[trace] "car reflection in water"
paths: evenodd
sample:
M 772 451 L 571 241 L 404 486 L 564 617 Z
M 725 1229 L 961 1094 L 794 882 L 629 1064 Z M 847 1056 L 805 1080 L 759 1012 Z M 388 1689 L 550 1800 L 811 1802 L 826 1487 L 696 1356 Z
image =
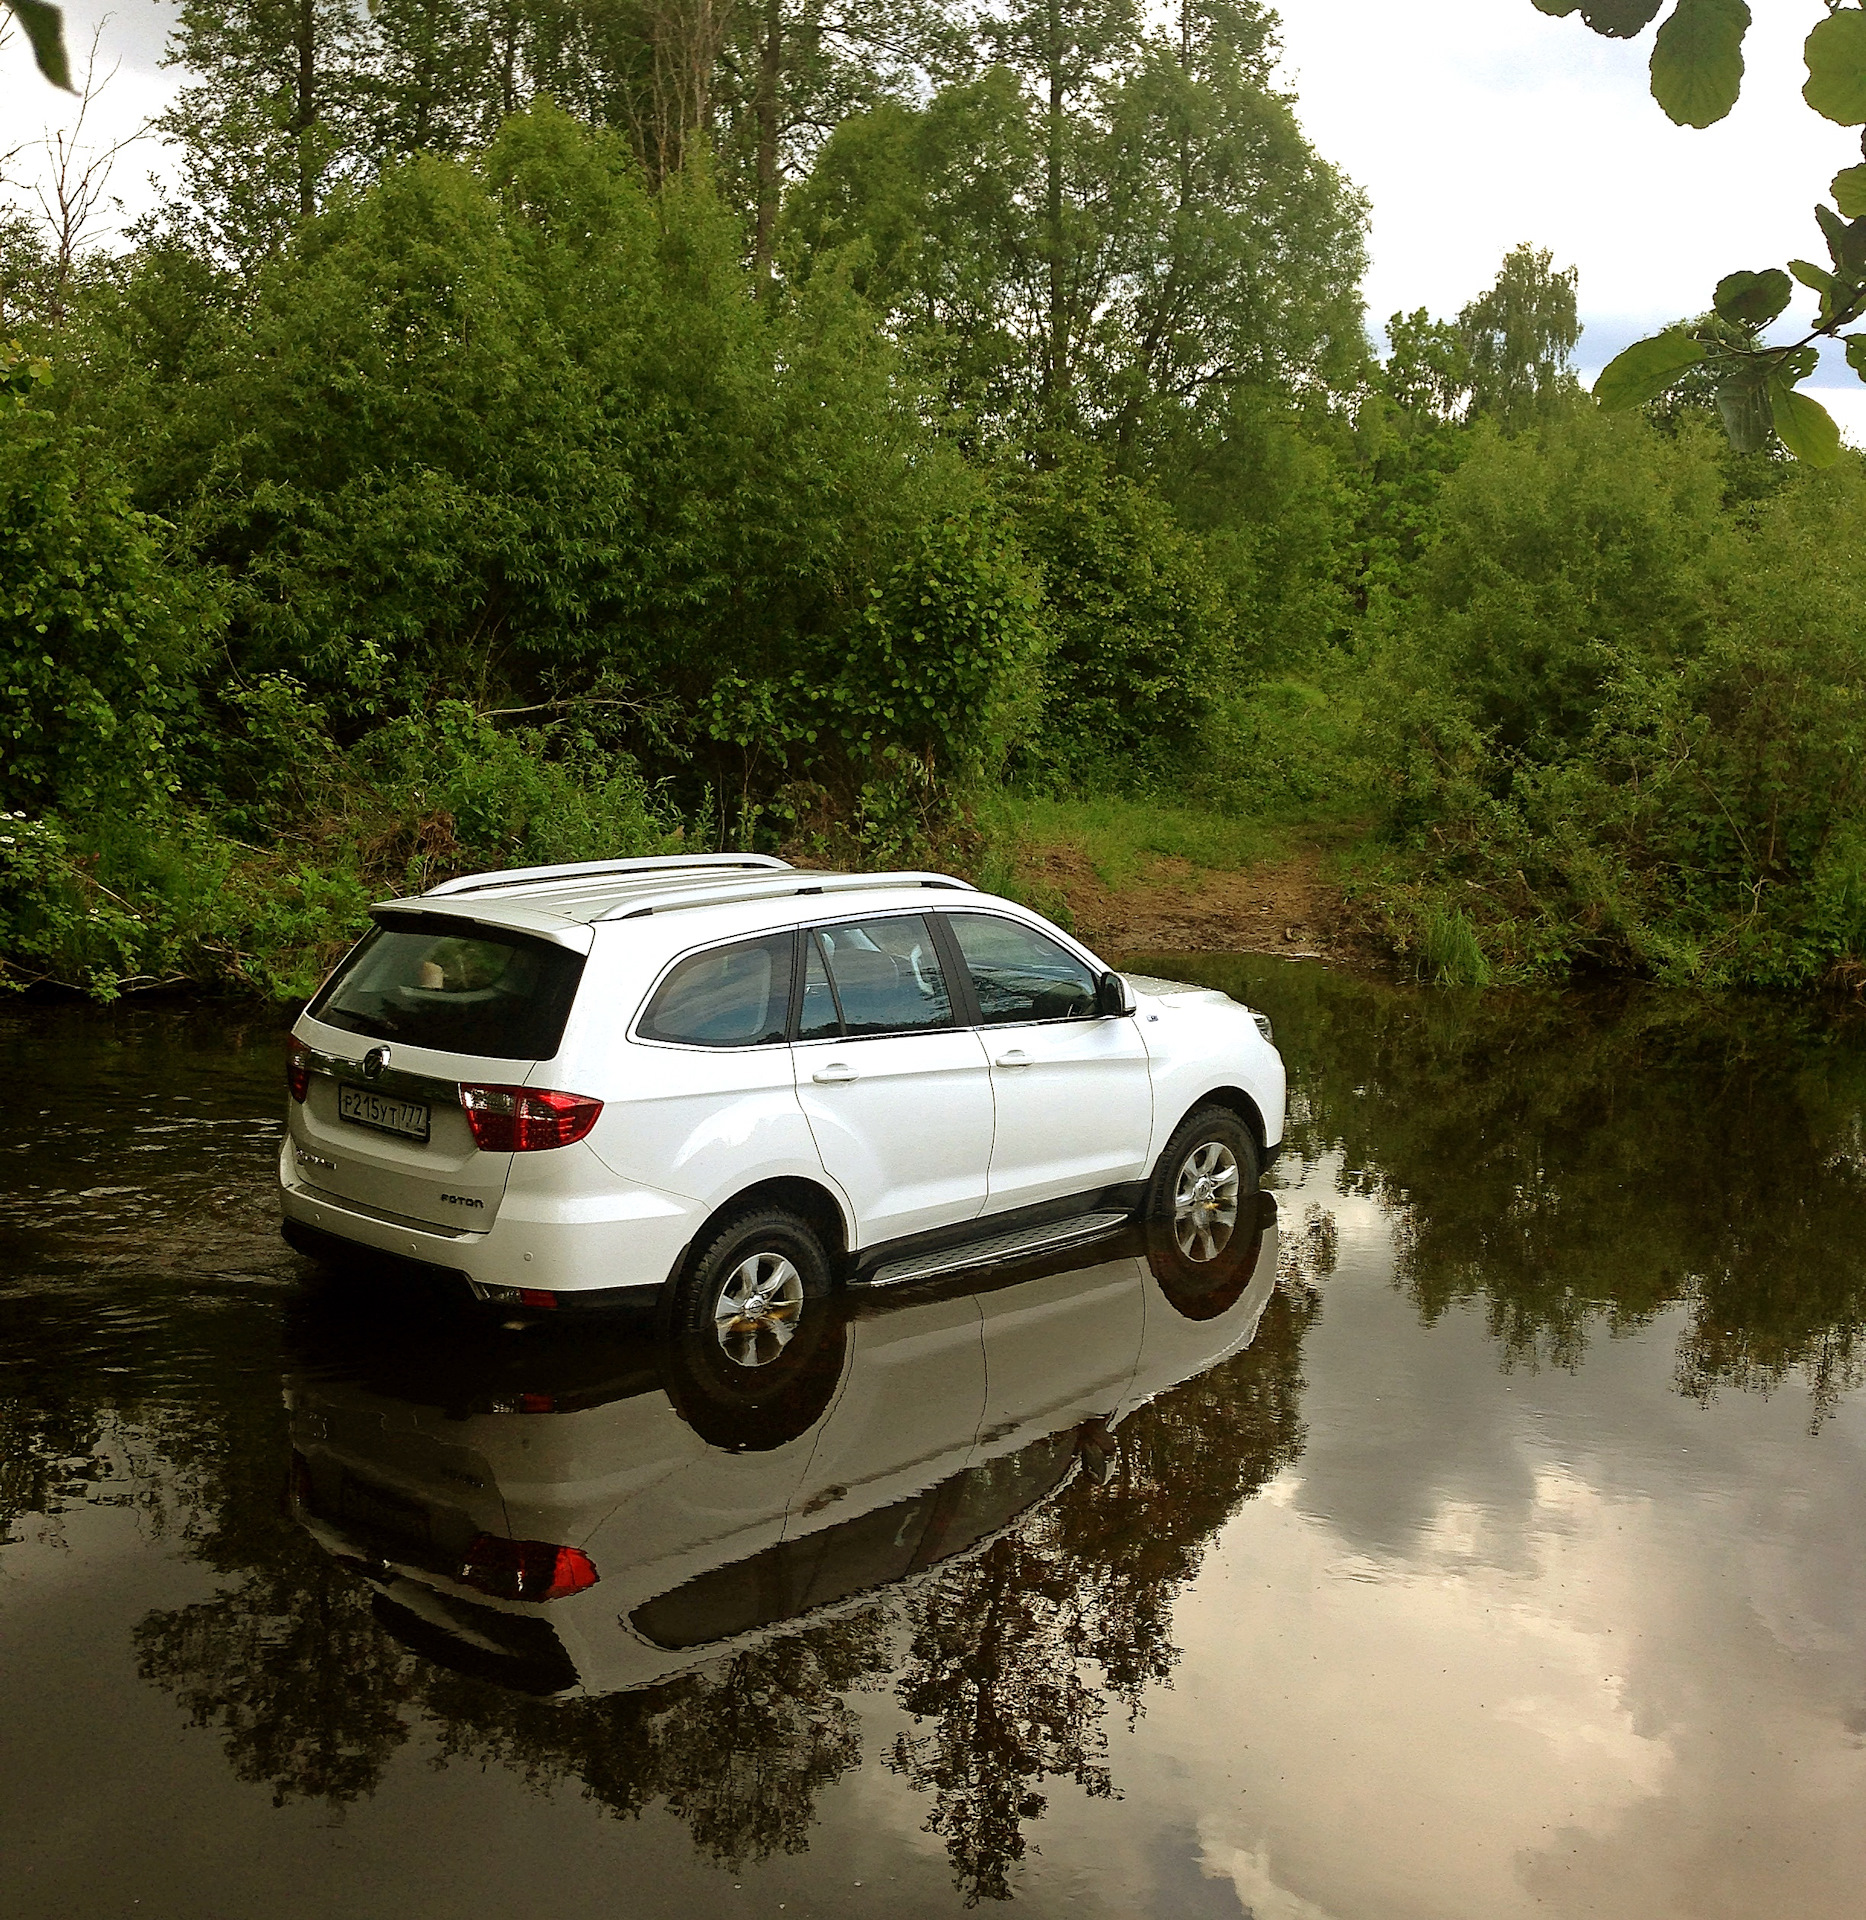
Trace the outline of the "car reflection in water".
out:
M 779 1365 L 749 1374 L 723 1361 L 710 1334 L 682 1346 L 631 1333 L 437 1337 L 433 1325 L 405 1327 L 400 1341 L 339 1311 L 313 1317 L 300 1370 L 290 1376 L 293 1513 L 321 1545 L 373 1585 L 377 1621 L 406 1646 L 441 1665 L 535 1695 L 599 1695 L 642 1687 L 871 1601 L 878 1592 L 974 1554 L 1048 1501 L 1079 1472 L 1104 1481 L 1118 1470 L 1121 1422 L 1149 1400 L 1248 1346 L 1276 1281 L 1276 1203 L 1262 1194 L 1255 1227 L 1203 1269 L 1133 1233 L 1089 1251 L 899 1294 L 856 1295 L 806 1348 L 801 1335 Z

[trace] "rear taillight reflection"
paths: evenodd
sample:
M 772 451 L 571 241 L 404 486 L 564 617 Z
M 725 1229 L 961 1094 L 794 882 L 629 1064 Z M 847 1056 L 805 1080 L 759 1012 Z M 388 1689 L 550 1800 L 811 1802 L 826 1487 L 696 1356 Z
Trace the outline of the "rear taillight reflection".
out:
M 286 1076 L 288 1089 L 294 1101 L 303 1103 L 307 1097 L 309 1077 L 309 1054 L 304 1044 L 294 1037 L 288 1036 L 288 1054 Z
M 528 1414 L 549 1414 L 556 1411 L 556 1397 L 546 1394 L 524 1393 L 515 1396 L 490 1402 L 490 1412 L 501 1415 Z
M 458 1093 L 477 1146 L 485 1151 L 524 1152 L 562 1147 L 580 1141 L 591 1131 L 602 1109 L 602 1101 L 565 1092 L 504 1086 L 462 1085 Z
M 596 1584 L 599 1577 L 589 1557 L 578 1548 L 533 1541 L 522 1541 L 484 1534 L 474 1538 L 461 1563 L 458 1576 L 461 1583 L 491 1596 L 509 1601 L 544 1602 L 584 1591 Z

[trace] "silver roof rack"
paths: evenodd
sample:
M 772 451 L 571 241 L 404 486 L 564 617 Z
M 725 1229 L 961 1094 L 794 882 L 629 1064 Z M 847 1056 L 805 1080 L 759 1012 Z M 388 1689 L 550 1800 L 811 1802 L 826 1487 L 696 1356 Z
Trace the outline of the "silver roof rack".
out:
M 425 898 L 497 891 L 561 881 L 572 881 L 701 870 L 791 871 L 790 863 L 772 856 L 732 853 L 628 858 L 495 871 L 459 877 L 427 890 Z
M 919 871 L 876 874 L 834 874 L 794 868 L 782 876 L 760 875 L 722 881 L 718 886 L 691 886 L 644 898 L 633 896 L 594 918 L 602 920 L 621 920 L 695 907 L 774 898 L 867 891 L 922 889 L 975 891 L 971 883 L 945 875 Z

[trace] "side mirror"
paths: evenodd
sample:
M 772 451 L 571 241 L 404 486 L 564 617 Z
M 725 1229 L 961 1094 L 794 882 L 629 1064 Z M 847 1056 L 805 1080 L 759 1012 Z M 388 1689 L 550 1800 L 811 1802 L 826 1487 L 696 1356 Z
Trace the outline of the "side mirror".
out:
M 1135 1002 L 1125 980 L 1117 973 L 1109 971 L 1102 974 L 1097 984 L 1097 1012 L 1100 1017 L 1125 1017 L 1135 1012 Z

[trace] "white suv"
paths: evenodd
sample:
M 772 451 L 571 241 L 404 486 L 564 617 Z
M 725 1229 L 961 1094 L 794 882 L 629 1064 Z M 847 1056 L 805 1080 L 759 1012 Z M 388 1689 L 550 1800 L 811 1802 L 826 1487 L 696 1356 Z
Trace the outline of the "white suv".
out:
M 477 1296 L 524 1314 L 654 1296 L 670 1329 L 707 1336 L 726 1374 L 769 1366 L 836 1285 L 885 1286 L 1045 1252 L 1146 1220 L 1191 1278 L 1255 1225 L 1258 1173 L 1282 1136 L 1286 1077 L 1266 1020 L 1218 992 L 1117 973 L 1033 911 L 934 873 L 849 875 L 799 870 L 767 856 L 726 855 L 595 863 L 474 875 L 372 910 L 375 925 L 322 986 L 291 1033 L 289 1123 L 279 1162 L 286 1239 L 321 1258 L 364 1247 L 459 1275 Z

